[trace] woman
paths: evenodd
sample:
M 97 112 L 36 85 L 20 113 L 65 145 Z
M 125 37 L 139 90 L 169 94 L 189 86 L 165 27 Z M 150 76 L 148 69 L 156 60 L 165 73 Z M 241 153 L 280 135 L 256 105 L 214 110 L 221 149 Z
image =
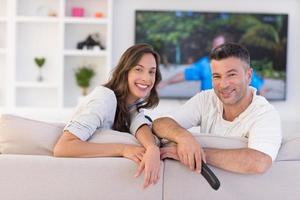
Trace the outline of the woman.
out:
M 54 156 L 71 157 L 101 157 L 122 156 L 132 160 L 139 164 L 138 170 L 135 176 L 139 176 L 145 170 L 144 187 L 157 182 L 159 178 L 160 168 L 160 153 L 159 149 L 155 144 L 155 139 L 151 131 L 149 120 L 143 114 L 142 108 L 151 108 L 157 105 L 159 100 L 156 87 L 161 79 L 161 75 L 159 69 L 159 55 L 154 51 L 152 47 L 146 44 L 137 44 L 126 50 L 115 69 L 109 82 L 103 86 L 99 86 L 90 93 L 78 107 L 76 112 L 72 119 L 66 126 L 63 134 L 57 143 L 54 149 Z M 91 143 L 87 141 L 93 134 L 97 130 L 104 130 L 111 128 L 118 131 L 129 132 L 135 136 L 144 147 L 134 145 L 114 143 Z

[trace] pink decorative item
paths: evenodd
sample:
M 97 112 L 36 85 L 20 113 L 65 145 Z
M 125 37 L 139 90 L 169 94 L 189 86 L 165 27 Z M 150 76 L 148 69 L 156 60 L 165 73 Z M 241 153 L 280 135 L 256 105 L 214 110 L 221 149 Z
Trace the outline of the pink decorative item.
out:
M 96 18 L 102 18 L 104 15 L 104 13 L 102 12 L 96 12 L 95 15 Z
M 84 15 L 84 8 L 80 7 L 73 7 L 72 10 L 72 16 L 75 17 L 83 17 Z

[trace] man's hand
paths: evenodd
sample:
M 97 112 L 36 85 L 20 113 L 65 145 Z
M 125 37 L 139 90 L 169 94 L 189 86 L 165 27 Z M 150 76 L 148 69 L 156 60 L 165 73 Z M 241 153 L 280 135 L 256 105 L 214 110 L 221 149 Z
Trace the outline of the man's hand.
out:
M 158 147 L 153 145 L 154 146 L 149 146 L 146 150 L 146 151 L 140 163 L 137 171 L 135 175 L 135 177 L 138 177 L 144 170 L 144 182 L 143 187 L 145 188 L 147 187 L 151 184 L 156 184 L 160 177 L 160 152 Z
M 181 162 L 192 170 L 194 170 L 199 173 L 201 172 L 201 164 L 202 158 L 204 162 L 206 162 L 204 152 L 200 144 L 196 141 L 192 135 L 188 134 L 182 134 L 176 139 L 177 143 L 177 152 L 180 162 Z
M 173 146 L 169 146 L 163 147 L 160 149 L 160 155 L 162 160 L 166 158 L 170 158 L 176 160 L 180 161 L 179 160 L 179 157 L 177 151 L 177 145 Z
M 192 170 L 196 170 L 199 174 L 201 171 L 201 164 L 202 160 L 206 162 L 205 158 L 204 153 L 200 145 L 188 131 L 184 128 L 180 126 L 177 122 L 172 119 L 167 117 L 163 117 L 155 120 L 153 124 L 153 129 L 157 135 L 161 138 L 163 138 L 173 142 L 177 143 L 177 154 L 179 158 L 180 162 L 181 162 Z M 175 153 L 173 148 L 173 153 L 170 154 L 170 150 L 167 150 L 168 154 L 174 157 Z

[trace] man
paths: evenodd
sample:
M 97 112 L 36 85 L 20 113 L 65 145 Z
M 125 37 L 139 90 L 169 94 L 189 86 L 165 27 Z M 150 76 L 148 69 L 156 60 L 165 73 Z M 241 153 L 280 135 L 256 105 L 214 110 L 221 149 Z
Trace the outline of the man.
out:
M 200 91 L 203 90 L 211 89 L 212 87 L 212 80 L 210 62 L 209 56 L 204 56 L 197 60 L 197 61 L 193 63 L 183 71 L 176 74 L 165 80 L 161 81 L 160 85 L 159 83 L 159 88 L 162 88 L 167 86 L 168 85 L 179 83 L 185 81 L 195 81 L 199 80 L 201 81 L 200 88 L 199 86 Z M 263 95 L 265 94 L 264 81 L 263 77 L 258 76 L 256 72 L 254 70 L 252 73 L 252 78 L 250 84 L 251 86 L 255 87 L 260 94 Z M 222 35 L 218 35 L 213 39 L 212 44 L 212 49 L 226 42 L 226 40 L 225 36 L 221 34 Z
M 279 115 L 272 105 L 268 103 L 265 98 L 256 94 L 256 89 L 250 86 L 252 74 L 252 69 L 250 66 L 250 57 L 248 51 L 243 47 L 234 43 L 227 43 L 217 47 L 212 51 L 210 56 L 213 85 L 213 90 L 208 90 L 200 92 L 189 100 L 182 106 L 170 117 L 159 118 L 154 121 L 153 128 L 155 132 L 159 137 L 173 141 L 178 144 L 174 146 L 165 147 L 161 149 L 162 158 L 170 158 L 177 159 L 192 170 L 200 172 L 202 159 L 209 164 L 219 168 L 238 173 L 263 173 L 271 166 L 272 162 L 276 157 L 281 143 L 282 135 Z M 248 147 L 237 149 L 220 149 L 206 148 L 202 149 L 201 146 L 187 130 L 194 126 L 201 126 L 201 133 L 208 133 L 223 136 L 236 136 L 248 138 Z

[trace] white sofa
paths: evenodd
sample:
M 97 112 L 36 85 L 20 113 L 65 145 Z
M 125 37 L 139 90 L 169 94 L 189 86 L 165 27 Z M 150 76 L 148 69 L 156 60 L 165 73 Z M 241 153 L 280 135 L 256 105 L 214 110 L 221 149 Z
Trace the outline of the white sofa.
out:
M 61 133 L 64 124 L 56 124 L 37 121 L 9 115 L 3 115 L 0 119 L 0 162 L 0 200 L 63 200 L 67 199 L 78 200 L 82 199 L 86 200 L 101 199 L 106 200 L 110 199 L 177 200 L 207 199 L 211 200 L 218 199 L 270 199 L 274 200 L 279 199 L 291 200 L 300 198 L 300 192 L 298 188 L 300 184 L 300 126 L 296 123 L 285 123 L 283 129 L 285 137 L 277 159 L 269 171 L 261 175 L 245 175 L 232 173 L 211 167 L 221 182 L 221 186 L 218 191 L 213 190 L 202 176 L 190 171 L 178 162 L 171 160 L 161 161 L 161 178 L 157 184 L 142 190 L 143 177 L 133 178 L 137 165 L 130 160 L 123 158 L 56 158 L 52 156 L 52 149 Z M 202 135 L 195 136 L 204 147 L 233 148 L 245 147 L 248 141 L 240 138 L 230 138 Z M 133 144 L 138 144 L 135 138 L 130 134 L 108 131 L 100 133 L 98 132 L 92 137 L 91 142 L 119 142 Z

